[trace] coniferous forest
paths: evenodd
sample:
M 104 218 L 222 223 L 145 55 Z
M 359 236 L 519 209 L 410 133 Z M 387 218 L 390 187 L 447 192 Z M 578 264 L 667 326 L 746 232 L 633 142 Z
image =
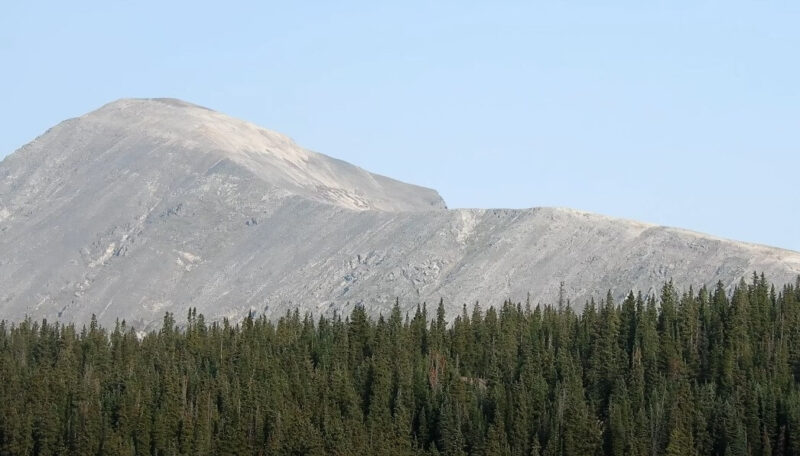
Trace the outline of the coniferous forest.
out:
M 713 289 L 690 290 L 668 282 L 656 298 L 630 294 L 622 303 L 607 299 L 587 304 L 579 314 L 565 300 L 548 306 L 508 302 L 496 308 L 467 307 L 450 323 L 441 306 L 404 315 L 397 305 L 385 315 L 373 319 L 359 306 L 350 315 L 320 319 L 291 313 L 277 321 L 250 317 L 239 323 L 209 323 L 193 309 L 181 323 L 168 313 L 160 330 L 141 337 L 123 323 L 104 329 L 93 320 L 84 327 L 28 321 L 0 326 L 0 455 L 201 455 L 205 454 L 336 455 L 653 455 L 800 456 L 800 282 L 776 288 L 756 275 L 729 294 L 721 284 Z

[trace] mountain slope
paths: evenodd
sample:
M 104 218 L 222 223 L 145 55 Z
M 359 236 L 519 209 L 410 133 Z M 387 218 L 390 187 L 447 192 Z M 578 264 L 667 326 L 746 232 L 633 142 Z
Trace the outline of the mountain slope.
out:
M 124 99 L 107 105 L 82 117 L 65 121 L 6 159 L 0 175 L 1 195 L 14 198 L 9 204 L 24 205 L 27 197 L 37 203 L 56 192 L 61 196 L 70 191 L 98 192 L 98 187 L 108 183 L 114 187 L 128 179 L 144 180 L 154 193 L 186 184 L 186 180 L 214 173 L 222 168 L 270 189 L 269 198 L 296 195 L 359 210 L 435 210 L 444 208 L 444 202 L 435 191 L 403 183 L 371 173 L 342 161 L 300 148 L 285 136 L 195 105 L 172 99 Z
M 774 282 L 791 281 L 800 273 L 800 253 L 724 240 L 700 234 L 562 209 L 496 210 L 447 210 L 436 192 L 375 175 L 337 160 L 302 149 L 283 136 L 178 100 L 121 100 L 80 118 L 64 122 L 0 163 L 0 318 L 17 320 L 27 315 L 80 322 L 94 313 L 105 323 L 122 317 L 142 328 L 158 322 L 166 310 L 182 315 L 190 305 L 211 317 L 238 317 L 252 310 L 274 316 L 296 307 L 319 314 L 363 303 L 376 314 L 399 298 L 406 308 L 445 297 L 453 316 L 463 303 L 495 304 L 503 298 L 553 301 L 563 280 L 570 299 L 581 304 L 596 290 L 612 289 L 620 297 L 632 286 L 647 292 L 673 277 L 679 284 L 733 283 L 755 271 L 765 271 Z

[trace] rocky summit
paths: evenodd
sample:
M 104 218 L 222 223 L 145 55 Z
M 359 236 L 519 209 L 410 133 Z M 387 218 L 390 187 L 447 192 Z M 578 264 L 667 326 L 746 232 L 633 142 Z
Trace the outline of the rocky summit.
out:
M 609 290 L 618 298 L 633 290 L 651 294 L 671 278 L 678 284 L 712 285 L 721 280 L 728 287 L 758 270 L 777 283 L 793 281 L 800 273 L 800 252 L 721 239 L 697 233 L 565 209 L 539 208 L 518 210 L 448 209 L 436 191 L 397 181 L 300 147 L 287 137 L 214 111 L 174 99 L 123 99 L 78 118 L 62 122 L 0 162 L 0 319 L 16 321 L 25 318 L 84 322 L 94 313 L 103 324 L 123 319 L 141 330 L 157 326 L 166 311 L 174 312 L 180 321 L 190 306 L 211 318 L 239 318 L 250 312 L 276 317 L 294 309 L 315 314 L 348 313 L 354 304 L 363 304 L 372 314 L 385 313 L 398 298 L 402 309 L 412 309 L 420 303 L 436 304 L 443 297 L 449 316 L 457 315 L 464 304 L 496 305 L 505 300 L 553 303 L 561 290 L 579 308 L 597 290 Z

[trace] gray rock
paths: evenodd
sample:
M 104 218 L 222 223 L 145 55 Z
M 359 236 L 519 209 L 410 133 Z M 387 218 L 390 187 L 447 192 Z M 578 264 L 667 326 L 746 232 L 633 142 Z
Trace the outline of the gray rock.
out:
M 726 240 L 691 232 L 552 207 L 520 210 L 448 210 L 436 191 L 402 183 L 301 148 L 284 136 L 179 100 L 119 100 L 79 118 L 63 122 L 0 162 L 0 319 L 18 320 L 26 316 L 84 323 L 93 313 L 105 324 L 121 318 L 142 329 L 156 327 L 167 310 L 176 313 L 179 322 L 190 306 L 212 318 L 238 318 L 251 311 L 277 317 L 294 308 L 316 314 L 347 313 L 359 302 L 375 314 L 387 311 L 397 297 L 407 311 L 424 301 L 434 306 L 442 296 L 451 317 L 478 300 L 485 307 L 505 300 L 553 303 L 563 280 L 568 298 L 579 307 L 588 299 L 604 297 L 607 289 L 619 298 L 632 289 L 650 294 L 671 278 L 682 286 L 731 285 L 759 270 L 778 283 L 793 281 L 800 273 L 800 253 Z

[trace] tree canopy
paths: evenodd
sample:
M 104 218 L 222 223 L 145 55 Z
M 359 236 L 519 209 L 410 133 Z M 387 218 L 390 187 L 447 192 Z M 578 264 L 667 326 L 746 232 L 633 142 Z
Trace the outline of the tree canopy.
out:
M 317 318 L 292 312 L 275 322 L 251 315 L 237 324 L 227 321 L 208 323 L 193 308 L 182 325 L 168 313 L 160 330 L 140 337 L 123 322 L 106 329 L 93 320 L 84 327 L 38 322 L 0 323 L 0 455 L 185 455 L 212 454 L 299 455 L 509 455 L 520 456 L 651 455 L 800 456 L 800 282 L 775 289 L 761 275 L 727 293 L 722 283 L 712 289 L 686 290 L 667 282 L 657 297 L 631 294 L 622 302 L 615 302 L 610 293 L 598 302 L 589 302 L 579 314 L 563 302 L 536 306 L 507 302 L 499 306 L 467 308 L 448 325 L 442 306 L 430 314 L 424 305 L 405 316 L 397 305 L 386 314 L 373 319 L 358 305 L 349 317 Z

